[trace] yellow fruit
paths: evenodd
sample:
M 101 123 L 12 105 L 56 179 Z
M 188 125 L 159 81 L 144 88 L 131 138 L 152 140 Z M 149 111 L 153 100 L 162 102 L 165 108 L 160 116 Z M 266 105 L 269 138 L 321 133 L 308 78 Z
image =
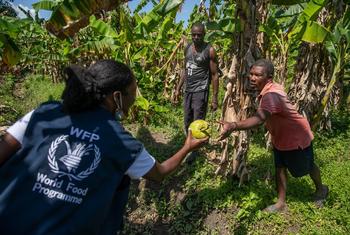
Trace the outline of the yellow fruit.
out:
M 203 120 L 196 120 L 192 122 L 189 127 L 189 130 L 191 130 L 193 138 L 200 139 L 205 138 L 209 136 L 208 129 L 209 131 L 209 126 L 208 122 L 207 122 Z

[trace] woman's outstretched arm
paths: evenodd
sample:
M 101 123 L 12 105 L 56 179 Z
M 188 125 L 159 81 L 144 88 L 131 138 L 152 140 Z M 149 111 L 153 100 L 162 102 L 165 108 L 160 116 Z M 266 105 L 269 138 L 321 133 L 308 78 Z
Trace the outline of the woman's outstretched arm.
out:
M 0 139 L 0 166 L 5 162 L 20 149 L 21 145 L 11 134 L 7 133 Z
M 188 135 L 184 144 L 182 148 L 176 153 L 173 156 L 161 163 L 157 162 L 155 162 L 154 166 L 150 169 L 151 170 L 142 177 L 144 178 L 159 182 L 163 180 L 165 176 L 169 175 L 170 174 L 175 171 L 187 154 L 199 148 L 208 142 L 208 138 L 202 139 L 194 139 L 192 136 L 191 132 L 189 131 Z

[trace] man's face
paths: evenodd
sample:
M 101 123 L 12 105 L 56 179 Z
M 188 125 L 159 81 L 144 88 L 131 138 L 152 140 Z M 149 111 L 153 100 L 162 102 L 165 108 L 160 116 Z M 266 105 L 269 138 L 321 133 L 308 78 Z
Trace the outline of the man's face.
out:
M 266 72 L 264 67 L 260 66 L 253 66 L 250 70 L 250 78 L 249 76 L 251 86 L 252 86 L 255 90 L 260 91 L 263 89 L 266 84 L 271 78 L 267 76 Z
M 204 39 L 205 33 L 203 28 L 194 26 L 191 30 L 191 32 L 192 40 L 195 45 L 201 45 L 204 41 Z

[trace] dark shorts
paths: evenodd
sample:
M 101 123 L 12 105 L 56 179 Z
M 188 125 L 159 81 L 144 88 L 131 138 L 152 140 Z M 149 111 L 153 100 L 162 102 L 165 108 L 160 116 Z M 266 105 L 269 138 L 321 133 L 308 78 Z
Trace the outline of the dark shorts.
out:
M 287 168 L 293 177 L 300 177 L 310 173 L 312 170 L 314 166 L 314 157 L 312 144 L 309 144 L 311 145 L 304 149 L 299 149 L 288 151 L 282 151 L 278 150 L 275 148 L 273 149 L 274 155 L 275 167 L 278 168 Z
M 190 92 L 185 92 L 184 97 L 184 122 L 186 133 L 190 124 L 195 120 L 201 119 L 205 119 L 207 111 L 208 101 L 209 91 L 201 91 L 203 92 L 198 92 L 194 93 Z

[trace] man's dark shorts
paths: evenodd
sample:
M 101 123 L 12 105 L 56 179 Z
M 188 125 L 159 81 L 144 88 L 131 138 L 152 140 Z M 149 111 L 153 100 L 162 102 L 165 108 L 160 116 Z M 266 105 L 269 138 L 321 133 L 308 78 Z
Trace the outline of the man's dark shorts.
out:
M 311 145 L 304 149 L 299 149 L 288 151 L 282 151 L 278 150 L 275 148 L 273 149 L 274 153 L 274 157 L 275 165 L 276 168 L 280 168 L 284 167 L 288 169 L 292 176 L 296 177 L 300 177 L 310 173 L 312 170 L 314 166 L 314 157 L 312 144 L 309 144 Z
M 200 92 L 193 93 L 189 92 L 185 92 L 184 97 L 184 121 L 186 133 L 189 126 L 192 121 L 200 119 L 205 119 L 207 111 L 208 101 L 209 91 L 202 91 Z

